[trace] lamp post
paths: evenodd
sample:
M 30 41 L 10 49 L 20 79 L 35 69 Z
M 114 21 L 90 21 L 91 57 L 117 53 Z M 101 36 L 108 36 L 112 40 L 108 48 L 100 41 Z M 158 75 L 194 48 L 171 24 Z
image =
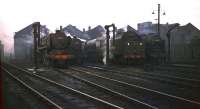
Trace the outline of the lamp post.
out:
M 157 33 L 159 38 L 160 36 L 160 15 L 161 7 L 159 3 L 158 5 L 158 9 L 153 11 L 152 14 L 156 14 L 155 13 L 154 11 L 158 11 L 157 22 L 158 20 L 157 25 Z M 165 11 L 164 13 L 163 11 L 163 15 L 166 15 Z

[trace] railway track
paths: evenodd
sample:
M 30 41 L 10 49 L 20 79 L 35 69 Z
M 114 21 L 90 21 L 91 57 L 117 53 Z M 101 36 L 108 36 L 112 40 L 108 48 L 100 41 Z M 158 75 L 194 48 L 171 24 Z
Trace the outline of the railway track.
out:
M 31 73 L 23 69 L 17 67 L 15 66 L 7 65 L 2 69 L 14 77 L 18 80 L 24 83 L 27 87 L 31 88 L 34 92 L 35 93 L 40 94 L 41 97 L 46 99 L 44 100 L 54 106 L 53 108 L 52 106 L 48 109 L 63 109 L 67 108 L 74 109 L 91 109 L 124 109 L 120 107 L 107 102 L 97 98 L 81 92 L 79 91 L 63 85 L 42 76 L 40 76 L 36 74 Z
M 163 74 L 167 73 L 167 75 L 169 75 L 177 77 L 188 78 L 195 79 L 199 80 L 200 78 L 200 69 L 198 68 L 192 68 L 194 67 L 190 68 L 187 68 L 179 66 L 157 66 L 159 67 L 155 67 L 153 73 Z
M 190 87 L 182 85 L 174 84 L 172 82 L 168 83 L 167 81 L 161 81 L 153 80 L 153 77 L 152 79 L 144 78 L 132 75 L 127 75 L 126 72 L 117 73 L 113 73 L 108 71 L 102 70 L 88 69 L 87 67 L 86 71 L 95 72 L 99 75 L 102 76 L 108 77 L 114 79 L 115 79 L 126 82 L 127 83 L 132 84 L 143 87 L 154 90 L 165 93 L 169 95 L 172 95 L 183 98 L 186 98 L 193 101 L 200 101 L 200 92 L 199 94 L 200 89 L 195 87 L 195 88 Z M 133 71 L 132 73 L 134 73 Z M 155 87 L 152 87 L 153 86 Z
M 159 66 L 155 67 L 156 69 L 161 70 L 175 71 L 179 73 L 186 73 L 184 72 L 191 73 L 199 73 L 200 71 L 200 69 L 196 66 L 189 66 L 185 65 L 187 66 L 182 65 L 178 65 L 174 64 L 176 65 L 171 65 Z
M 4 101 L 5 105 L 5 109 L 49 109 L 53 108 L 55 109 L 59 109 L 59 107 L 50 102 L 50 101 L 34 90 L 29 86 L 25 83 L 21 81 L 8 72 L 1 70 L 3 75 L 3 77 L 4 93 L 3 93 L 5 98 Z
M 163 76 L 166 76 L 182 78 L 187 78 L 191 79 L 198 80 L 200 79 L 200 69 L 194 68 L 188 68 L 190 69 L 183 67 L 177 66 L 177 68 L 174 66 L 157 66 L 153 69 L 156 69 L 152 72 L 144 72 L 146 73 L 153 74 L 157 75 L 156 74 Z M 116 67 L 109 67 L 98 65 L 93 66 L 95 65 L 84 65 L 84 67 L 93 68 L 91 67 L 95 68 L 109 70 L 115 70 L 117 69 L 124 72 L 130 72 L 130 70 L 126 70 L 126 69 L 123 70 Z M 178 71 L 174 69 L 182 70 L 180 71 Z
M 158 108 L 152 105 L 150 105 L 146 103 L 130 97 L 123 94 L 117 92 L 109 88 L 107 88 L 101 85 L 97 84 L 96 84 L 85 79 L 77 76 L 75 75 L 71 75 L 70 72 L 66 71 L 59 70 L 57 69 L 58 72 L 64 74 L 63 76 L 65 75 L 66 77 L 66 75 L 71 77 L 75 79 L 74 81 L 79 81 L 84 83 L 90 86 L 88 87 L 89 86 L 84 86 L 84 88 L 88 88 L 90 91 L 85 93 L 91 94 L 92 94 L 92 95 L 105 100 L 114 104 L 119 105 L 119 106 L 124 108 L 127 109 L 133 109 L 131 108 L 138 109 L 143 109 L 147 108 L 152 109 L 158 109 Z M 94 91 L 90 92 L 94 87 L 99 90 Z M 101 93 L 100 95 L 98 94 L 96 94 L 96 92 Z M 78 90 L 85 90 L 82 88 Z M 84 84 L 80 85 L 83 86 L 83 85 Z M 93 88 L 91 88 L 92 86 Z M 100 91 L 102 92 L 99 92 Z M 96 95 L 93 95 L 94 94 Z
M 86 79 L 86 80 L 96 84 L 101 85 L 105 87 L 109 88 L 115 91 L 123 94 L 136 99 L 140 101 L 142 101 L 157 107 L 157 108 L 164 109 L 196 109 L 200 108 L 200 102 L 187 99 L 180 97 L 179 97 L 165 93 L 147 88 L 132 84 L 122 81 L 105 76 L 99 75 L 99 74 L 95 72 L 85 71 L 84 69 L 76 68 L 73 67 L 72 70 L 74 70 L 70 73 L 79 77 Z
M 64 109 L 62 108 L 46 97 L 42 94 L 36 90 L 34 89 L 30 86 L 21 80 L 6 69 L 5 68 L 1 69 L 9 76 L 13 79 L 18 83 L 19 83 L 24 87 L 30 91 L 33 95 L 35 95 L 40 98 L 40 100 L 44 102 L 47 106 L 49 109 Z
M 49 70 L 45 72 L 38 72 L 37 75 L 43 76 L 64 85 L 68 87 L 70 87 L 77 90 L 82 91 L 82 92 L 95 97 L 97 98 L 105 101 L 118 106 L 125 109 L 133 109 L 131 108 L 138 109 L 158 109 L 154 106 L 152 106 L 146 103 L 142 102 L 130 97 L 124 95 L 107 88 L 90 82 L 82 78 L 80 78 L 76 76 L 71 75 L 67 73 L 65 73 L 57 69 L 52 70 L 51 68 L 50 70 Z
M 165 82 L 169 83 L 174 84 L 185 86 L 193 88 L 200 88 L 200 80 L 195 78 L 191 78 L 183 77 L 174 76 L 170 75 L 157 73 L 147 72 L 135 72 L 127 71 L 112 69 L 105 68 L 101 67 L 87 66 L 85 67 L 89 68 L 94 69 L 102 71 L 106 71 L 114 73 L 116 73 L 129 76 L 134 76 L 138 77 L 145 78 L 153 80 L 162 81 L 160 82 Z

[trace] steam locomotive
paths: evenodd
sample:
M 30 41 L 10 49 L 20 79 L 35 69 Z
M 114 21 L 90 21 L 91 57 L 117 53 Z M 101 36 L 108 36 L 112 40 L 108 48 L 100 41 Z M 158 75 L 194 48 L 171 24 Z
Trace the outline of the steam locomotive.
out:
M 105 43 L 106 45 L 105 41 L 105 37 L 98 37 L 95 39 L 93 39 L 86 42 L 84 48 L 85 59 L 86 58 L 85 60 L 88 62 L 93 63 L 99 63 L 103 64 L 104 63 L 105 53 Z
M 151 36 L 148 37 L 150 37 L 149 39 L 145 39 L 145 62 L 149 64 L 158 64 L 165 63 L 166 61 L 165 45 L 164 39 L 163 41 L 159 36 L 155 35 Z
M 142 64 L 144 61 L 145 56 L 144 49 L 144 43 L 140 36 L 138 35 L 133 31 L 128 31 L 126 32 L 118 32 L 115 39 L 115 43 L 112 41 L 109 48 L 110 48 L 110 54 L 109 52 L 110 61 L 115 64 Z M 91 40 L 87 42 L 85 47 L 85 51 L 87 58 L 88 61 L 92 62 L 105 63 L 106 58 L 105 53 L 106 55 L 106 46 L 105 37 L 99 37 L 99 38 Z
M 144 43 L 140 36 L 135 32 L 133 31 L 128 31 L 126 32 L 118 32 L 116 36 L 115 43 L 112 45 L 114 46 L 112 50 L 113 58 L 111 58 L 111 61 L 115 63 L 126 64 L 142 64 L 144 61 L 144 55 L 145 57 L 144 50 Z
M 126 32 L 122 31 L 118 31 L 116 35 L 115 42 L 114 44 L 112 40 L 109 49 L 110 47 L 110 52 L 109 56 L 110 58 L 110 62 L 114 64 L 133 64 L 137 65 L 148 64 L 157 64 L 161 63 L 165 61 L 165 52 L 164 41 L 159 38 L 159 37 L 155 35 L 148 39 L 143 38 L 134 31 L 128 31 Z M 104 63 L 105 59 L 106 49 L 106 41 L 105 43 L 106 38 L 104 37 L 100 38 L 99 38 L 91 40 L 86 43 L 85 50 L 87 60 L 91 62 Z
M 69 64 L 80 64 L 82 59 L 82 41 L 79 39 L 75 37 L 67 36 L 65 34 L 62 30 L 56 30 L 56 33 L 52 33 L 47 36 L 41 38 L 40 41 L 40 45 L 38 48 L 38 49 L 40 56 L 40 62 L 44 64 L 45 65 L 50 66 L 48 65 L 55 66 L 66 66 Z

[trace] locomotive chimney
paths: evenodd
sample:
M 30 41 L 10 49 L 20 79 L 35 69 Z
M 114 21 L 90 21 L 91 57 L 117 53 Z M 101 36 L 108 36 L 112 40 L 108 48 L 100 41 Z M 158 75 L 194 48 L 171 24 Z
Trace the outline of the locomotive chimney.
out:
M 61 25 L 60 27 L 60 31 L 62 31 L 63 30 Z
M 83 28 L 83 33 L 85 33 L 85 28 Z
M 89 32 L 91 30 L 91 26 L 89 26 L 88 29 Z

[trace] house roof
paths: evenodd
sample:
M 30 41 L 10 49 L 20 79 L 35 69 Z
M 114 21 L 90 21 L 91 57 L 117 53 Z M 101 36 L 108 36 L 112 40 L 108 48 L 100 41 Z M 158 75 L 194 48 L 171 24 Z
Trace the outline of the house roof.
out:
M 173 30 L 171 31 L 176 31 L 185 33 L 193 31 L 199 32 L 200 34 L 200 30 L 192 24 L 190 23 L 187 24 L 182 26 L 179 26 L 177 27 Z
M 32 24 L 31 24 L 27 26 L 17 32 L 15 32 L 14 38 L 22 37 L 23 36 L 27 36 L 25 37 L 30 36 L 32 36 Z M 48 28 L 47 29 L 45 25 L 41 25 L 41 29 L 42 33 L 48 34 L 49 29 Z M 43 29 L 44 27 L 45 29 L 46 30 Z

